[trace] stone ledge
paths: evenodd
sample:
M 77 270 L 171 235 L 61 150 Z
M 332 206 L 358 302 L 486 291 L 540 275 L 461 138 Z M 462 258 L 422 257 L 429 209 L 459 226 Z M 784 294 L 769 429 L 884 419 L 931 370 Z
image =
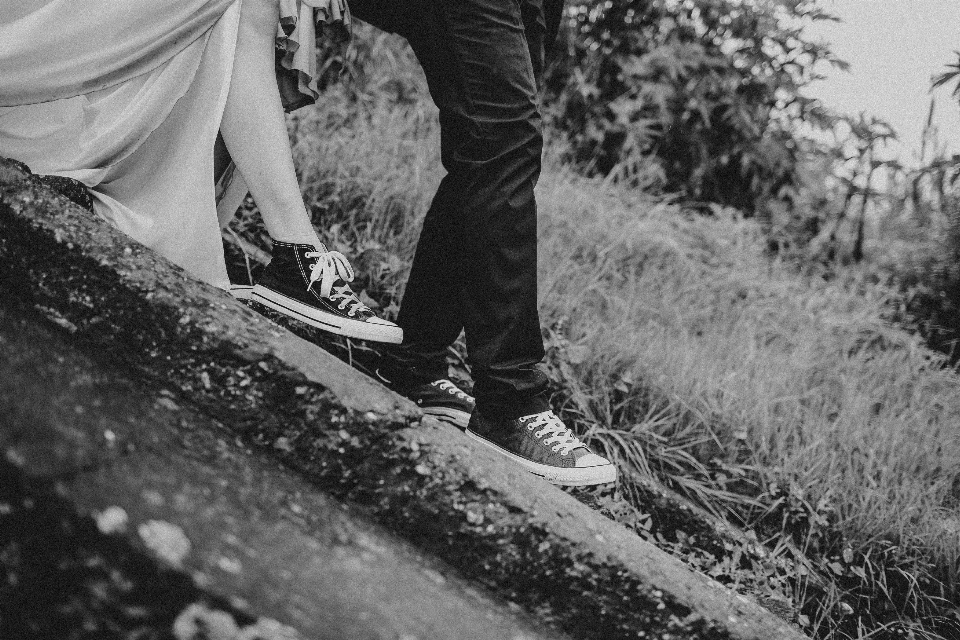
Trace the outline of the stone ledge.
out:
M 363 508 L 388 528 L 554 626 L 582 638 L 734 638 L 746 640 L 792 639 L 805 637 L 750 600 L 729 591 L 544 482 L 523 473 L 470 442 L 453 429 L 422 421 L 415 408 L 309 343 L 296 338 L 218 291 L 186 278 L 181 271 L 83 211 L 50 193 L 12 165 L 0 163 L 0 256 L 5 264 L 0 293 L 40 310 L 75 337 L 132 366 L 149 378 L 176 388 L 182 397 L 226 424 L 248 442 L 259 444 L 317 487 Z
M 555 635 L 536 630 L 535 623 L 469 588 L 450 568 L 420 554 L 345 506 L 317 491 L 279 463 L 238 441 L 227 429 L 172 399 L 167 390 L 139 382 L 121 369 L 85 356 L 34 315 L 3 308 L 0 316 L 0 470 L 0 638 L 75 637 L 82 620 L 88 638 L 153 637 L 164 637 L 193 613 L 242 633 L 247 640 L 446 638 L 465 640 L 544 640 Z M 234 634 L 220 633 L 204 637 L 238 640 Z

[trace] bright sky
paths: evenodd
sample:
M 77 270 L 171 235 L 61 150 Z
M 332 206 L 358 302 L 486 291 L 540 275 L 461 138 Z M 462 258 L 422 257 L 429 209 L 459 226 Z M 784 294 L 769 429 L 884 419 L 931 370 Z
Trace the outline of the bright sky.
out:
M 823 23 L 810 28 L 807 35 L 830 42 L 834 52 L 852 65 L 849 73 L 830 69 L 827 79 L 813 85 L 807 94 L 821 99 L 827 106 L 839 112 L 855 114 L 863 111 L 890 122 L 901 138 L 900 148 L 891 147 L 891 155 L 899 155 L 902 161 L 910 161 L 919 153 L 922 126 L 927 114 L 930 98 L 930 77 L 944 70 L 945 65 L 958 61 L 954 51 L 960 49 L 960 0 L 821 0 L 821 7 L 842 19 L 842 23 Z M 947 143 L 950 151 L 960 153 L 960 102 L 951 98 L 949 89 L 937 90 L 936 122 L 940 130 L 940 140 Z

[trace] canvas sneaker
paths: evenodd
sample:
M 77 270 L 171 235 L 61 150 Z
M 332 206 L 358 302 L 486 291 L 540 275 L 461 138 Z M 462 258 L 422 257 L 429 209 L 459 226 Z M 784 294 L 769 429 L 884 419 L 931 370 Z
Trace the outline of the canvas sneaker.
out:
M 466 429 L 475 407 L 475 402 L 473 397 L 463 391 L 448 379 L 439 379 L 430 382 L 414 386 L 403 390 L 401 394 L 412 400 L 425 414 L 430 415 L 456 426 L 462 430 Z
M 343 253 L 327 251 L 323 245 L 295 244 L 275 241 L 272 259 L 250 294 L 250 299 L 276 311 L 315 327 L 339 335 L 372 341 L 399 344 L 402 340 L 402 328 L 378 317 L 358 299 L 348 284 L 354 277 L 353 270 Z
M 514 419 L 498 419 L 485 417 L 478 411 L 474 411 L 466 430 L 467 435 L 504 456 L 534 474 L 554 484 L 569 486 L 582 486 L 612 483 L 617 479 L 617 468 L 608 460 L 594 453 L 575 436 L 551 410 Z

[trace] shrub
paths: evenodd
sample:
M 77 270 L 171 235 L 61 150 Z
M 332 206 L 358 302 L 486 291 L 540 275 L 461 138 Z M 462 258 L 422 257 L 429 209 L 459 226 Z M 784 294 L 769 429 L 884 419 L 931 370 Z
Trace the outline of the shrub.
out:
M 665 191 L 685 194 L 688 199 L 729 204 L 751 213 L 761 201 L 792 185 L 799 155 L 797 124 L 817 118 L 819 106 L 800 94 L 800 88 L 814 77 L 813 66 L 822 61 L 839 64 L 827 47 L 805 40 L 801 24 L 830 18 L 809 0 L 573 0 L 569 11 L 564 45 L 547 78 L 548 100 L 554 103 L 555 124 L 570 141 L 572 160 L 594 172 L 606 174 L 616 170 L 630 175 L 631 165 L 652 153 Z

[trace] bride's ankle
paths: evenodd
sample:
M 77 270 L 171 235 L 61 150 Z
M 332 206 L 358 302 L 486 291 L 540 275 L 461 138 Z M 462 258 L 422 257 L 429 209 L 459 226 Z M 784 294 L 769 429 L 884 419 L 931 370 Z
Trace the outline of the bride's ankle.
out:
M 297 245 L 308 245 L 316 247 L 319 249 L 326 248 L 316 233 L 301 233 L 299 234 L 284 234 L 275 236 L 271 234 L 271 239 L 275 242 Z

